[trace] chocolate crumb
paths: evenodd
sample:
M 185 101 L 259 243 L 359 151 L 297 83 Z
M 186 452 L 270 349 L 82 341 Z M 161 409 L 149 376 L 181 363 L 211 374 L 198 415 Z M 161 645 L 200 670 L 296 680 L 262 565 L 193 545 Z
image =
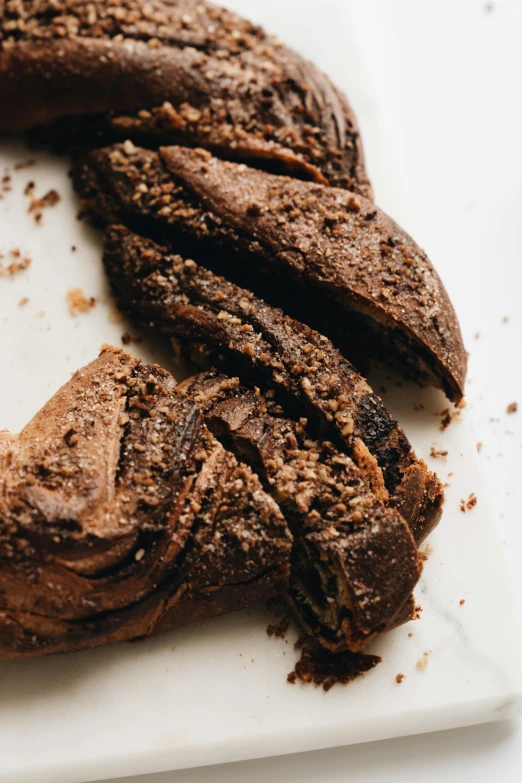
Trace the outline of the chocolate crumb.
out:
M 55 189 L 50 189 L 41 199 L 33 199 L 30 203 L 28 209 L 28 213 L 33 215 L 36 222 L 39 223 L 42 217 L 42 209 L 55 206 L 60 200 L 60 196 Z M 31 194 L 27 192 L 27 186 L 26 188 L 26 195 Z
M 398 673 L 395 679 L 398 684 L 400 684 L 403 682 L 405 675 L 402 673 Z
M 271 637 L 275 637 L 285 639 L 285 634 L 289 627 L 291 621 L 290 617 L 286 616 L 277 624 L 269 624 L 266 630 L 267 634 Z
M 305 684 L 312 683 L 317 687 L 321 686 L 326 693 L 336 684 L 346 685 L 375 667 L 382 659 L 378 656 L 352 652 L 332 653 L 320 648 L 303 645 L 300 659 L 296 662 L 294 670 L 289 673 L 286 681 L 294 685 L 297 680 Z
M 72 245 L 71 248 L 71 252 L 75 252 L 77 251 L 77 247 L 74 245 Z
M 136 337 L 131 335 L 129 332 L 125 331 L 121 336 L 121 340 L 123 345 L 128 345 L 132 343 L 139 343 L 143 340 L 142 339 L 141 337 Z
M 72 289 L 67 292 L 67 300 L 70 313 L 74 316 L 78 314 L 87 312 L 93 308 L 96 301 L 94 297 L 86 297 L 81 289 L 77 288 L 78 289 Z
M 24 195 L 28 196 L 32 195 L 32 193 L 35 187 L 35 182 L 33 181 L 28 181 L 25 187 L 24 191 Z

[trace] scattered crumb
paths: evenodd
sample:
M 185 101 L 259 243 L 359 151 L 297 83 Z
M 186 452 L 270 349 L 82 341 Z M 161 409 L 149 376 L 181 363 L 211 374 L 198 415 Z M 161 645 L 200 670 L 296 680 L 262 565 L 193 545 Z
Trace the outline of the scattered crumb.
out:
M 413 636 L 413 632 L 409 632 L 408 634 L 408 638 L 414 637 Z
M 512 402 L 514 403 L 510 403 L 507 407 L 507 413 L 509 414 L 517 412 L 518 406 L 517 407 L 517 402 Z
M 460 410 L 464 409 L 467 405 L 466 399 L 462 398 L 456 404 L 457 409 Z
M 483 442 L 477 442 L 476 447 L 478 453 L 480 453 L 482 449 L 483 444 L 481 443 Z
M 15 164 L 14 169 L 16 170 L 20 170 L 34 166 L 37 162 L 33 159 L 30 159 L 25 161 L 21 161 Z
M 502 323 L 508 323 L 509 321 L 509 316 L 504 316 L 502 319 Z
M 422 606 L 418 605 L 415 606 L 414 615 L 414 619 L 416 620 L 420 620 L 420 617 L 423 610 Z
M 31 180 L 32 181 L 28 181 L 24 189 L 24 195 L 27 196 L 31 196 L 35 188 L 35 182 Z
M 290 625 L 291 620 L 290 617 L 286 616 L 277 624 L 269 624 L 266 630 L 267 634 L 271 637 L 275 637 L 285 639 L 285 635 Z
M 20 249 L 14 249 L 9 252 L 9 258 L 14 259 L 6 265 L 0 264 L 0 276 L 4 276 L 7 275 L 11 277 L 28 268 L 31 263 L 31 257 L 25 257 L 20 259 L 21 253 Z
M 72 289 L 67 292 L 67 300 L 70 313 L 74 316 L 78 314 L 87 312 L 93 308 L 96 301 L 94 297 L 86 297 L 81 289 L 77 288 L 78 289 Z
M 423 550 L 419 550 L 419 552 L 420 556 L 423 561 L 427 561 L 429 557 L 433 552 L 433 548 L 430 543 L 426 543 L 426 544 Z
M 42 216 L 42 210 L 46 208 L 55 206 L 60 200 L 60 196 L 55 189 L 50 189 L 41 199 L 33 199 L 30 203 L 28 209 L 28 213 L 33 215 L 36 223 L 40 223 Z
M 19 307 L 23 307 L 27 305 L 29 301 L 30 301 L 28 297 L 23 297 L 19 300 L 18 305 Z
M 74 245 L 72 245 L 71 248 L 71 252 L 75 252 L 77 251 L 77 247 Z
M 314 647 L 302 645 L 300 659 L 296 662 L 294 670 L 287 675 L 287 682 L 294 685 L 298 679 L 303 683 L 313 683 L 316 687 L 321 686 L 326 693 L 336 684 L 347 684 L 374 668 L 382 660 L 379 656 L 348 652 L 338 653 L 333 653 Z
M 398 673 L 396 676 L 395 681 L 396 679 L 396 683 L 401 684 L 403 681 L 405 677 L 406 676 L 402 673 Z
M 477 499 L 474 493 L 471 493 L 467 501 L 461 499 L 460 508 L 461 512 L 465 513 L 467 510 L 471 510 L 477 503 Z
M 121 340 L 123 345 L 128 345 L 134 342 L 135 343 L 140 343 L 142 339 L 141 337 L 136 337 L 132 336 L 129 332 L 125 331 L 121 336 Z
M 416 668 L 421 671 L 425 670 L 428 664 L 428 660 L 429 652 L 424 652 L 422 658 L 419 659 L 416 664 Z
M 460 599 L 459 604 L 461 606 L 463 606 L 465 603 L 466 602 L 465 599 Z
M 432 446 L 430 450 L 430 456 L 433 458 L 440 458 L 445 460 L 448 454 L 448 450 L 438 450 L 436 449 Z
M 443 431 L 450 425 L 452 421 L 456 419 L 460 419 L 460 410 L 467 404 L 462 400 L 458 405 L 456 410 L 451 410 L 448 408 L 434 414 L 437 416 L 440 416 L 441 418 L 440 430 Z
M 422 404 L 415 404 L 414 403 L 413 408 L 416 412 L 423 411 L 425 408 L 426 407 Z

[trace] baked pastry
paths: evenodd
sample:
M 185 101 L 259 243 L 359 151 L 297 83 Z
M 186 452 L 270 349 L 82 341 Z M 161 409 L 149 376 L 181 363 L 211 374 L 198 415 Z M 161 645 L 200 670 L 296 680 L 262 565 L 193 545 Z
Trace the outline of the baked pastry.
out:
M 207 426 L 220 441 L 259 476 L 265 490 L 273 496 L 283 512 L 294 537 L 291 560 L 290 581 L 286 596 L 302 628 L 326 649 L 360 651 L 377 635 L 414 616 L 415 606 L 411 591 L 420 577 L 421 562 L 409 527 L 396 510 L 384 506 L 368 489 L 365 478 L 352 459 L 331 443 L 310 439 L 303 420 L 297 423 L 287 418 L 279 405 L 256 389 L 248 389 L 236 378 L 209 371 L 187 379 L 176 390 L 194 400 L 203 412 Z
M 428 258 L 405 232 L 371 202 L 349 192 L 271 174 L 212 157 L 210 152 L 170 146 L 154 152 L 128 144 L 93 151 L 76 171 L 75 182 L 87 210 L 105 220 L 121 221 L 174 243 L 176 248 L 256 293 L 329 336 L 352 361 L 361 355 L 391 358 L 417 381 L 440 386 L 455 402 L 462 398 L 467 362 L 458 322 L 447 294 Z
M 207 429 L 197 406 L 185 396 L 175 393 L 175 381 L 158 366 L 141 365 L 137 358 L 113 348 L 106 348 L 97 360 L 75 374 L 18 435 L 0 432 L 0 658 L 18 658 L 75 650 L 152 635 L 191 622 L 237 609 L 278 594 L 287 584 L 292 536 L 276 503 L 262 489 L 257 477 L 223 448 Z
M 68 132 L 80 130 L 90 145 L 108 134 L 153 143 L 179 143 L 203 146 L 235 159 L 254 161 L 260 167 L 345 187 L 371 197 L 371 189 L 365 171 L 360 137 L 353 113 L 344 97 L 316 67 L 251 23 L 230 12 L 200 0 L 127 0 L 110 4 L 80 0 L 10 0 L 0 3 L 0 131 L 18 131 L 65 118 L 78 117 L 78 122 L 69 124 Z
M 107 231 L 104 255 L 105 268 L 123 306 L 143 324 L 172 338 L 176 349 L 184 351 L 200 365 L 213 365 L 230 374 L 236 374 L 276 394 L 293 418 L 308 417 L 313 434 L 331 440 L 349 453 L 364 474 L 374 494 L 384 502 L 390 501 L 408 522 L 417 541 L 422 540 L 439 521 L 444 494 L 439 481 L 415 455 L 405 435 L 377 395 L 327 338 L 305 325 L 290 318 L 244 289 L 232 284 L 191 260 L 169 254 L 168 250 L 119 226 L 111 226 Z

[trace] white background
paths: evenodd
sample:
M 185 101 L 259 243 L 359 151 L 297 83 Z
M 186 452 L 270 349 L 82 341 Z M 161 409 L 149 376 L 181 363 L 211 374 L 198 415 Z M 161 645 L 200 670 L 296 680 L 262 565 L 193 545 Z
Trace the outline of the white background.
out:
M 347 0 L 301 3 L 290 0 L 260 0 L 258 19 L 298 47 L 306 26 L 314 59 L 348 90 L 359 117 L 368 153 L 368 165 L 378 203 L 400 221 L 426 250 L 443 276 L 459 314 L 470 359 L 466 415 L 483 445 L 481 456 L 494 501 L 491 505 L 503 538 L 515 586 L 522 592 L 522 521 L 516 494 L 522 477 L 522 411 L 508 417 L 505 407 L 516 400 L 522 410 L 521 354 L 522 230 L 522 1 L 508 0 L 486 3 L 481 0 Z M 277 783 L 413 781 L 519 781 L 522 773 L 522 722 L 513 721 L 338 749 L 141 777 L 140 783 Z M 337 13 L 349 16 L 356 45 L 365 62 L 364 73 L 350 71 L 353 55 L 347 50 L 345 63 L 333 62 L 329 49 L 330 21 Z M 402 204 L 381 186 L 383 166 L 401 178 Z M 462 268 L 466 269 L 466 285 L 462 286 Z M 238 0 L 230 4 L 241 10 L 243 3 Z

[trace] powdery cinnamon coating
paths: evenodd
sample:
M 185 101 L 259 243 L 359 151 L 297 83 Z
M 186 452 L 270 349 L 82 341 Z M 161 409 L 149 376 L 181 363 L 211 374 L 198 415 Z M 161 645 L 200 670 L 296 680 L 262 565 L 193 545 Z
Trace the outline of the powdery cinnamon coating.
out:
M 156 366 L 141 365 L 136 358 L 111 347 L 69 381 L 18 435 L 0 433 L 0 658 L 17 658 L 70 651 L 154 634 L 195 620 L 239 608 L 280 591 L 287 581 L 291 536 L 276 503 L 264 493 L 257 478 L 220 445 L 208 431 L 196 406 L 175 391 L 172 376 Z
M 285 315 L 252 294 L 180 255 L 170 255 L 166 249 L 119 226 L 111 226 L 107 232 L 104 259 L 106 269 L 123 305 L 148 326 L 173 338 L 175 346 L 188 350 L 198 364 L 210 363 L 226 371 L 236 372 L 275 392 L 297 416 L 306 415 L 317 432 L 346 449 L 363 472 L 376 496 L 385 501 L 390 499 L 410 525 L 416 540 L 421 540 L 437 523 L 440 518 L 443 494 L 440 482 L 415 455 L 403 431 L 365 381 L 326 337 Z
M 196 260 L 209 258 L 208 248 L 212 246 L 212 258 L 215 268 L 255 291 L 259 289 L 296 316 L 331 336 L 351 356 L 355 353 L 372 354 L 394 358 L 415 379 L 442 387 L 451 399 L 458 400 L 463 394 L 467 360 L 456 315 L 441 281 L 424 252 L 393 221 L 368 200 L 342 190 L 258 171 L 249 167 L 219 160 L 206 151 L 175 147 L 161 148 L 159 154 L 127 144 L 93 152 L 77 174 L 77 185 L 92 210 L 100 206 L 100 189 L 106 193 L 104 207 L 124 218 L 146 220 L 167 239 L 182 239 Z
M 364 476 L 351 459 L 328 442 L 312 440 L 305 429 L 306 420 L 297 423 L 285 417 L 279 405 L 261 395 L 259 389 L 251 390 L 241 385 L 239 379 L 209 371 L 188 379 L 177 390 L 196 402 L 204 414 L 207 426 L 222 443 L 259 475 L 266 491 L 271 493 L 285 515 L 294 537 L 290 582 L 287 597 L 302 628 L 324 647 L 333 651 L 363 649 L 373 637 L 413 617 L 414 604 L 411 591 L 420 576 L 421 562 L 410 530 L 397 511 L 385 507 L 368 489 Z
M 0 5 L 0 130 L 22 130 L 70 116 L 103 114 L 96 129 L 132 136 L 204 146 L 224 152 L 227 156 L 257 160 L 261 166 L 273 167 L 310 179 L 334 183 L 371 196 L 371 189 L 364 168 L 362 148 L 353 112 L 340 92 L 314 66 L 251 23 L 230 12 L 199 0 L 112 0 L 108 3 L 79 0 L 8 0 Z

